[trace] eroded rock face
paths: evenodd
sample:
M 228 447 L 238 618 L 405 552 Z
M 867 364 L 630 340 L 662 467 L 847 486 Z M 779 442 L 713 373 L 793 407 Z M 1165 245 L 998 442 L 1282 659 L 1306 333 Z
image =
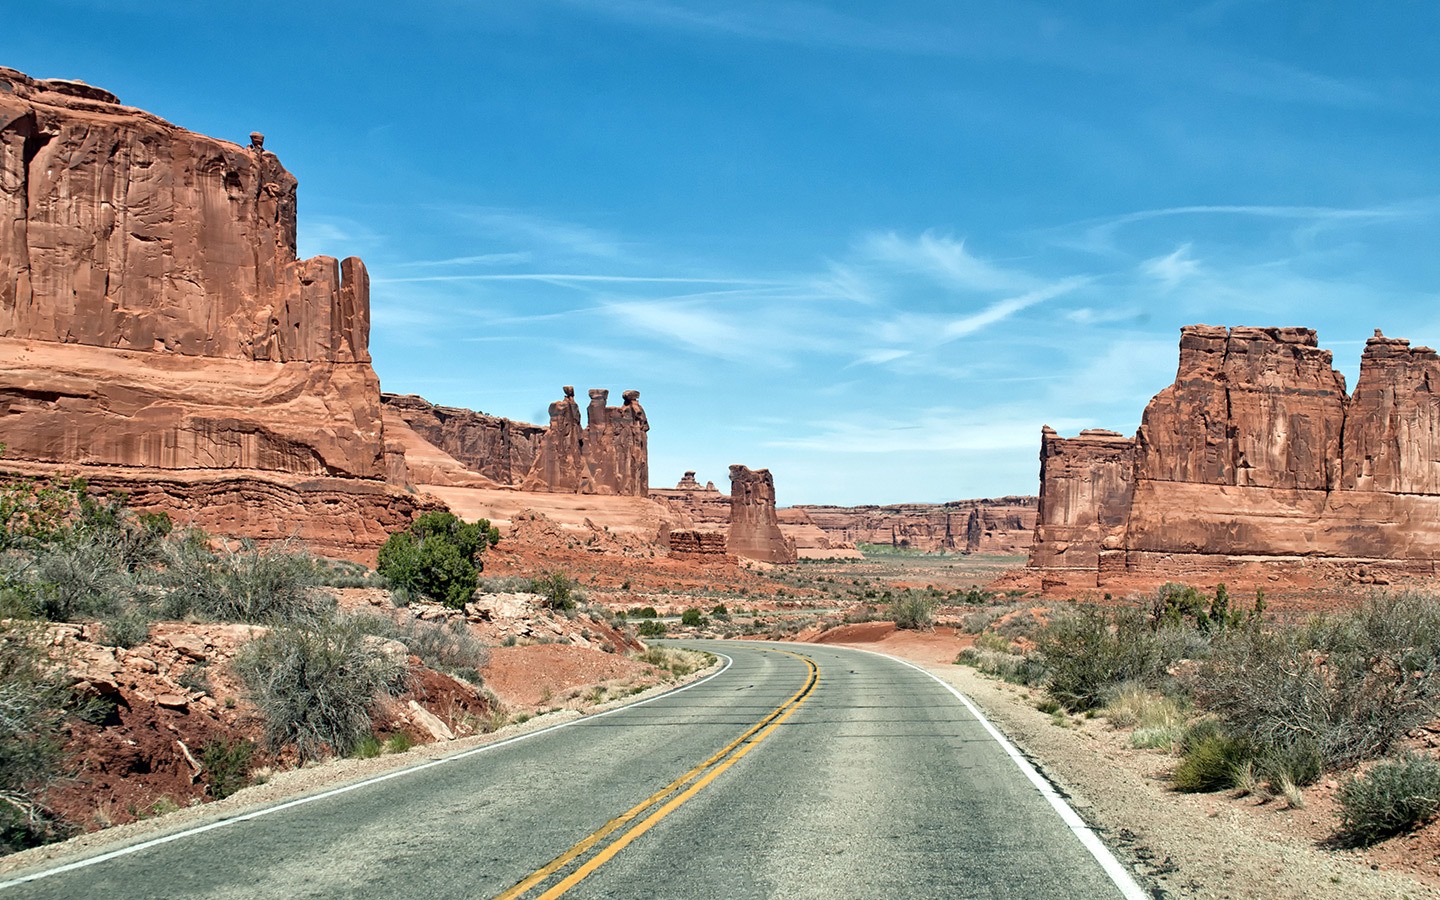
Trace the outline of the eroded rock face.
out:
M 730 526 L 727 544 L 730 552 L 737 556 L 770 563 L 794 563 L 797 558 L 794 543 L 785 538 L 780 529 L 776 512 L 774 481 L 768 469 L 752 470 L 742 465 L 731 465 L 730 472 L 732 486 Z
M 1069 583 L 1103 586 L 1111 579 L 1138 574 L 1157 580 L 1224 571 L 1244 563 L 1324 558 L 1430 574 L 1440 560 L 1440 534 L 1432 525 L 1440 516 L 1440 405 L 1431 389 L 1440 381 L 1440 360 L 1433 350 L 1377 334 L 1367 342 L 1355 394 L 1347 397 L 1343 380 L 1309 329 L 1188 327 L 1183 329 L 1177 381 L 1150 401 L 1134 440 L 1109 432 L 1088 432 L 1066 440 L 1047 428 L 1042 435 L 1041 507 L 1030 564 Z
M 643 497 L 648 495 L 648 419 L 639 401 L 639 391 L 628 390 L 623 393 L 623 406 L 607 407 L 608 389 L 590 389 L 586 426 L 582 429 L 573 387 L 565 385 L 563 398 L 549 406 L 550 425 L 540 442 L 536 458 L 521 484 L 525 490 Z
M 498 484 L 518 484 L 530 471 L 540 453 L 540 447 L 547 434 L 546 428 L 460 408 L 434 405 L 416 395 L 387 394 L 380 395 L 386 410 L 399 416 L 416 432 L 472 471 Z
M 0 434 L 8 462 L 103 467 L 112 478 L 144 480 L 156 472 L 186 472 L 187 491 L 197 497 L 205 490 L 195 473 L 274 480 L 273 488 L 294 493 L 308 524 L 287 520 L 286 529 L 321 531 L 335 542 L 370 540 L 367 526 L 350 520 L 351 513 L 374 516 L 387 472 L 399 468 L 386 451 L 379 406 L 379 386 L 368 355 L 369 280 L 360 259 L 296 259 L 296 181 L 255 134 L 248 148 L 186 131 L 149 114 L 119 104 L 112 94 L 74 82 L 40 81 L 0 68 Z M 306 481 L 324 482 L 327 497 L 362 482 L 367 486 L 342 503 L 304 501 Z
M 827 534 L 835 545 L 866 543 L 930 552 L 1024 553 L 1029 547 L 1035 525 L 1037 501 L 1035 497 L 1011 496 L 1007 497 L 952 501 L 941 504 L 921 503 L 848 507 L 809 505 L 797 506 L 813 523 Z

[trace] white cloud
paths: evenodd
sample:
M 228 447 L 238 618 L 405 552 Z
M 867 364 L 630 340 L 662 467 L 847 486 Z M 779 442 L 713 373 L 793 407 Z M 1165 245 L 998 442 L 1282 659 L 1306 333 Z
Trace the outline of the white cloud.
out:
M 861 253 L 871 260 L 900 271 L 923 275 L 939 283 L 964 291 L 999 292 L 1030 290 L 1036 286 L 1037 279 L 1025 272 L 998 267 L 967 252 L 965 242 L 926 231 L 917 238 L 904 238 L 892 231 L 869 235 L 861 244 Z
M 1189 257 L 1191 244 L 1185 243 L 1168 255 L 1149 259 L 1140 264 L 1141 271 L 1160 282 L 1165 289 L 1173 289 L 1176 285 L 1193 277 L 1201 271 L 1199 261 Z

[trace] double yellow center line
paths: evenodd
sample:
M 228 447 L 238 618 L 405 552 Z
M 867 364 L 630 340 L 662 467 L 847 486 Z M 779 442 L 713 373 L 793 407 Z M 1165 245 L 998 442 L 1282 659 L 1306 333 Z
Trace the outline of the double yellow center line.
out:
M 769 735 L 794 713 L 812 694 L 820 679 L 819 668 L 811 658 L 786 651 L 771 651 L 785 653 L 803 661 L 808 669 L 807 680 L 801 688 L 741 735 L 709 758 L 629 810 L 617 817 L 499 895 L 495 900 L 513 900 L 522 896 L 600 846 L 597 851 L 555 885 L 538 896 L 540 900 L 560 897 L 603 865 L 641 835 L 701 791 Z M 617 832 L 622 832 L 607 844 L 603 843 Z

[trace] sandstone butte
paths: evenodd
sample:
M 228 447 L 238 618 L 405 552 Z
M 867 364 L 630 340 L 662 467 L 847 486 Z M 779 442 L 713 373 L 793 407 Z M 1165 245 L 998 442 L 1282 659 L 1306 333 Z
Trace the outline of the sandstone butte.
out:
M 1192 326 L 1182 328 L 1177 380 L 1150 400 L 1135 437 L 1093 429 L 1067 440 L 1046 426 L 1042 432 L 1039 514 L 1029 563 L 1047 586 L 1104 587 L 1115 584 L 1323 566 L 1360 581 L 1384 581 L 1392 574 L 1436 575 L 1440 549 L 1440 439 L 1440 360 L 1434 350 L 1377 333 L 1366 342 L 1355 392 L 1347 394 L 1344 377 L 1333 369 L 1331 353 L 1318 348 L 1315 331 L 1304 329 Z
M 125 490 L 138 510 L 167 510 L 179 520 L 220 534 L 270 540 L 299 539 L 325 554 L 369 560 L 385 537 L 424 507 L 449 504 L 462 515 L 500 520 L 533 508 L 569 528 L 629 530 L 659 549 L 672 531 L 693 525 L 649 496 L 646 415 L 634 390 L 611 408 L 606 390 L 590 390 L 584 428 L 571 388 L 551 406 L 548 427 L 429 404 L 419 397 L 383 395 L 369 356 L 369 279 L 362 260 L 296 255 L 297 182 L 256 133 L 244 147 L 187 131 L 81 82 L 37 79 L 0 67 L 0 222 L 0 355 L 0 468 L 15 474 L 80 474 L 101 490 Z M 765 560 L 786 556 L 786 545 L 762 513 L 748 513 L 744 551 Z

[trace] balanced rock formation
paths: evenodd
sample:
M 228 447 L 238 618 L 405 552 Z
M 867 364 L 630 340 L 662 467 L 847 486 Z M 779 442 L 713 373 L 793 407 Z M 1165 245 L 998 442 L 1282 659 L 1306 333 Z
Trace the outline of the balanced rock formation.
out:
M 1038 499 L 1030 496 L 1008 496 L 1004 497 L 953 501 L 941 504 L 917 503 L 851 507 L 804 505 L 794 507 L 830 537 L 833 545 L 874 544 L 926 552 L 951 552 L 1020 554 L 1028 551 L 1035 525 Z
M 730 524 L 727 545 L 731 553 L 741 557 L 771 563 L 794 563 L 797 558 L 795 544 L 784 536 L 779 527 L 773 478 L 768 469 L 752 470 L 742 465 L 731 465 L 730 472 L 732 486 Z
M 186 131 L 79 82 L 35 80 L 11 69 L 0 69 L 0 274 L 0 436 L 6 469 L 38 473 L 63 469 L 108 484 L 141 488 L 136 505 L 169 508 L 187 522 L 249 534 L 295 535 L 337 552 L 363 555 L 384 539 L 386 525 L 408 518 L 415 502 L 402 492 L 386 488 L 386 473 L 400 467 L 387 453 L 380 413 L 379 386 L 368 354 L 369 280 L 360 259 L 296 258 L 296 180 L 254 133 L 245 147 Z M 255 492 L 276 496 L 288 512 L 219 513 L 206 498 L 212 487 L 229 497 Z
M 1326 560 L 1367 574 L 1377 569 L 1433 574 L 1440 559 L 1440 465 L 1440 359 L 1434 351 L 1376 333 L 1367 343 L 1354 395 L 1347 395 L 1344 381 L 1310 329 L 1190 326 L 1182 329 L 1177 380 L 1149 402 L 1135 438 L 1094 430 L 1066 440 L 1047 427 L 1042 433 L 1040 509 L 1030 563 L 1052 582 L 1099 587 L 1122 575 L 1167 578 L 1223 572 L 1244 564 Z

